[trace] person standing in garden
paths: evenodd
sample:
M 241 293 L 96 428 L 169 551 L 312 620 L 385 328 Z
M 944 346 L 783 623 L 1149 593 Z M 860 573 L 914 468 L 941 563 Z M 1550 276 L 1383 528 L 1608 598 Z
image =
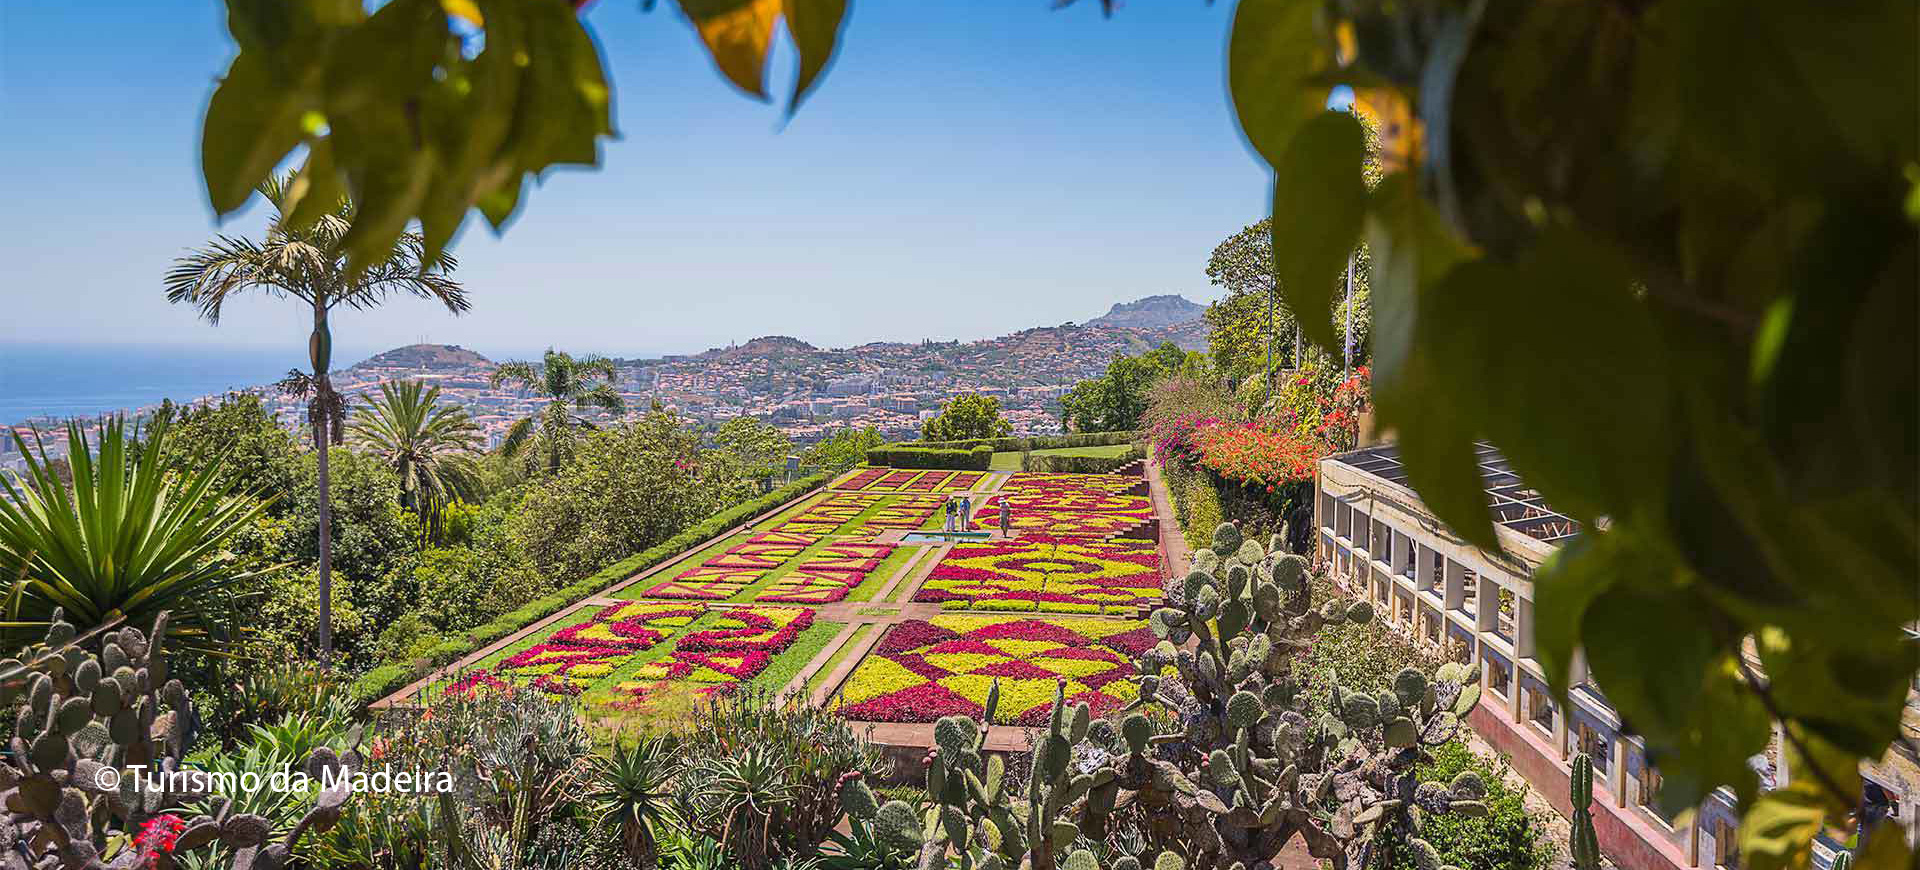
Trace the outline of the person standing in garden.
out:
M 943 509 L 945 513 L 945 525 L 944 530 L 949 533 L 954 532 L 954 521 L 956 504 L 952 497 L 948 497 L 943 504 Z
M 1003 539 L 1008 539 L 1011 537 L 1010 526 L 1010 510 L 1004 499 L 999 510 L 998 518 L 1001 535 Z
M 958 526 L 959 530 L 964 531 L 970 529 L 971 505 L 970 495 L 963 494 L 959 497 L 958 518 L 959 521 Z

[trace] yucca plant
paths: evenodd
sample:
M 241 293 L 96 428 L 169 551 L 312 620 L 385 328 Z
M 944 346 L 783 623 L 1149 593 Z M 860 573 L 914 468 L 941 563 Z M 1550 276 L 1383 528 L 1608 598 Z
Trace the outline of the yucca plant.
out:
M 208 454 L 194 467 L 177 467 L 162 458 L 169 427 L 163 422 L 153 426 L 142 443 L 139 430 L 118 417 L 102 422 L 97 446 L 90 443 L 78 422 L 67 425 L 69 483 L 59 475 L 43 444 L 28 445 L 16 432 L 13 437 L 28 466 L 23 479 L 0 473 L 0 574 L 20 578 L 4 603 L 5 629 L 45 626 L 57 607 L 82 631 L 119 622 L 146 624 L 164 609 L 172 611 L 176 644 L 205 645 L 219 625 L 205 618 L 216 597 L 263 572 L 266 565 L 224 549 L 235 534 L 255 521 L 267 505 L 263 498 L 229 492 L 220 483 L 221 456 Z

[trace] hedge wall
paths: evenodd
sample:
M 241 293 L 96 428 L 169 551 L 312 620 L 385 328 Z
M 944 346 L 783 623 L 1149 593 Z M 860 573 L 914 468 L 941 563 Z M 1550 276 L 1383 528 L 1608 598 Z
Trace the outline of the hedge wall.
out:
M 1022 465 L 1023 471 L 1051 473 L 1108 473 L 1138 461 L 1144 456 L 1143 451 L 1137 447 L 1118 457 L 1107 457 L 1057 454 L 1028 454 L 1024 456 Z
M 791 483 L 766 495 L 721 511 L 651 548 L 632 555 L 593 574 L 429 649 L 421 659 L 391 662 L 375 667 L 353 682 L 350 695 L 357 705 L 364 706 L 399 690 L 410 683 L 485 646 L 510 635 L 636 573 L 663 562 L 751 518 L 821 486 L 832 478 L 832 474 L 818 474 Z
M 930 448 L 914 445 L 888 445 L 868 450 L 866 456 L 868 465 L 910 469 L 988 470 L 994 451 L 992 447 L 985 445 L 975 446 L 969 449 Z
M 997 452 L 1114 445 L 1141 440 L 1142 433 L 1138 431 L 1112 431 L 1044 436 L 994 438 L 953 441 L 912 441 L 888 446 L 939 449 L 969 449 L 984 445 Z

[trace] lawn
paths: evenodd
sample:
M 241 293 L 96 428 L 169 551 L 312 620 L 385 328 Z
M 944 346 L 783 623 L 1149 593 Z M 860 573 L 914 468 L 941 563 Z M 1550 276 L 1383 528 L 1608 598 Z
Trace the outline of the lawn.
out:
M 818 689 L 832 673 L 859 645 L 862 640 L 873 631 L 875 625 L 867 624 L 856 629 L 833 655 L 809 678 L 806 690 L 809 696 Z
M 1036 455 L 1084 456 L 1106 458 L 1118 458 L 1127 454 L 1132 448 L 1132 444 L 1122 444 L 1043 449 L 1030 451 Z M 1017 451 L 994 452 L 990 464 L 990 471 L 1021 471 L 1021 452 Z

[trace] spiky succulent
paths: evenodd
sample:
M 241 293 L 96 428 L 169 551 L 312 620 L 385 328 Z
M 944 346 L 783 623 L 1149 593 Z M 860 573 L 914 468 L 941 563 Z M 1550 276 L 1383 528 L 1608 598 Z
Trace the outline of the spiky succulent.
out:
M 1569 840 L 1569 849 L 1573 870 L 1600 870 L 1600 856 L 1594 822 L 1590 807 L 1592 799 L 1593 773 L 1592 760 L 1584 751 L 1574 757 L 1571 767 L 1570 794 L 1573 815 Z
M 1389 689 L 1368 693 L 1334 686 L 1324 697 L 1305 690 L 1293 669 L 1315 635 L 1327 626 L 1371 621 L 1374 608 L 1364 601 L 1331 600 L 1313 607 L 1304 559 L 1244 538 L 1235 525 L 1222 524 L 1213 535 L 1213 547 L 1197 555 L 1192 573 L 1169 586 L 1168 603 L 1150 616 L 1151 629 L 1162 641 L 1140 658 L 1138 705 L 1161 704 L 1178 711 L 1182 733 L 1155 736 L 1144 715 L 1135 711 L 1122 722 L 1116 781 L 1153 818 L 1179 820 L 1178 839 L 1190 845 L 1188 859 L 1200 866 L 1264 867 L 1292 838 L 1301 837 L 1311 854 L 1345 870 L 1384 865 L 1389 848 L 1409 849 L 1417 866 L 1439 868 L 1437 852 L 1419 836 L 1425 818 L 1438 813 L 1486 814 L 1484 785 L 1474 776 L 1448 783 L 1420 782 L 1413 770 L 1429 748 L 1451 739 L 1479 699 L 1478 671 L 1450 663 L 1431 676 L 1410 667 L 1395 676 Z
M 174 789 L 181 783 L 154 773 L 176 770 L 194 739 L 197 720 L 182 682 L 169 678 L 163 648 L 168 615 L 159 613 L 148 635 L 130 626 L 101 635 L 97 654 L 76 636 L 76 630 L 56 609 L 44 642 L 27 647 L 19 658 L 0 660 L 0 701 L 17 708 L 11 756 L 0 760 L 0 800 L 11 812 L 0 821 L 0 869 L 61 867 L 70 870 L 130 870 L 135 867 L 172 868 L 176 856 L 220 843 L 231 849 L 236 870 L 274 870 L 286 864 L 290 848 L 306 830 L 324 831 L 337 821 L 351 789 L 340 760 L 330 749 L 317 748 L 307 762 L 306 774 L 326 783 L 311 811 L 280 842 L 269 842 L 273 832 L 266 817 L 231 813 L 227 803 L 216 816 L 199 816 L 179 823 L 168 848 L 132 849 L 128 841 L 163 810 L 207 795 Z M 122 769 L 139 766 L 148 772 L 140 777 L 121 774 Z

